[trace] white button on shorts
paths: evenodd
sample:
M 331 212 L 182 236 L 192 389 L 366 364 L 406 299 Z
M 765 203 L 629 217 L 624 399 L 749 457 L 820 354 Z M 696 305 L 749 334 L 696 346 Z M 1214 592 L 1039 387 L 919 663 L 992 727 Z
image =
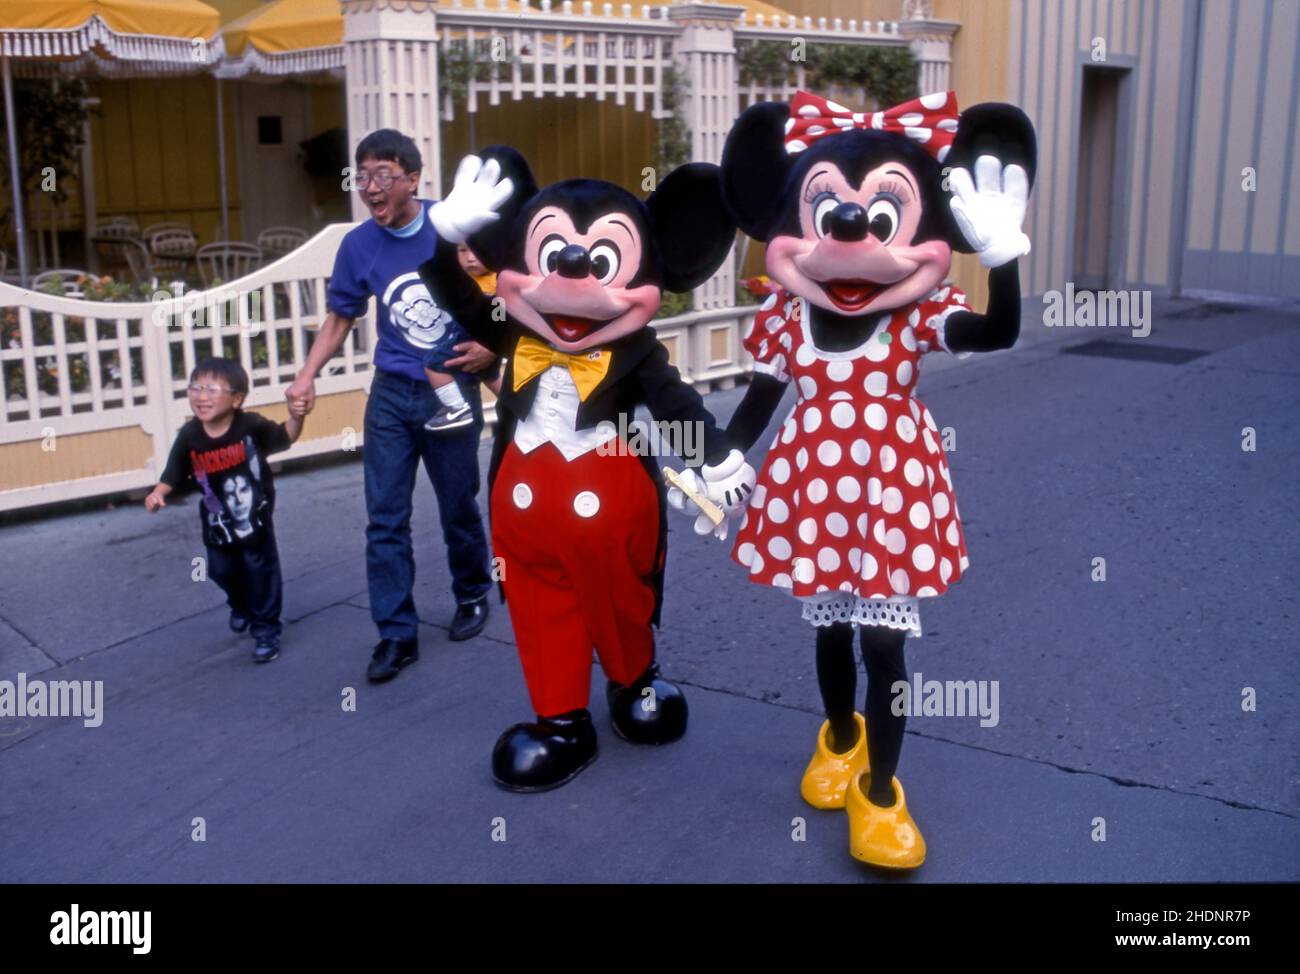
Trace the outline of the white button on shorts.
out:
M 592 491 L 583 491 L 576 496 L 574 500 L 574 509 L 577 514 L 584 518 L 589 518 L 594 516 L 598 512 L 600 505 L 599 499 Z
M 531 505 L 533 498 L 532 492 L 529 486 L 523 483 L 515 484 L 512 495 L 515 506 L 521 509 L 526 509 Z

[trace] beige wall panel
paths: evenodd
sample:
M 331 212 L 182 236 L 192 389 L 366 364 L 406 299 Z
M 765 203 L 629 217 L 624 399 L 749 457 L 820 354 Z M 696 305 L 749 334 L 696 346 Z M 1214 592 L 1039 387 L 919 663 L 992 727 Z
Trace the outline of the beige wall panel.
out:
M 1225 165 L 1219 181 L 1211 190 L 1211 198 L 1221 195 L 1220 220 L 1217 250 L 1240 253 L 1245 247 L 1246 196 L 1241 187 L 1241 170 L 1246 166 L 1258 164 L 1252 154 L 1259 96 L 1259 60 L 1262 49 L 1264 8 L 1260 3 L 1243 3 L 1235 6 L 1236 36 L 1233 48 L 1230 95 L 1224 116 L 1217 120 L 1202 115 L 1201 122 L 1211 124 L 1226 143 Z
M 1055 123 L 1050 162 L 1050 189 L 1054 218 L 1051 222 L 1048 252 L 1045 256 L 1046 278 L 1043 288 L 1061 288 L 1068 275 L 1067 258 L 1070 236 L 1070 221 L 1065 215 L 1070 212 L 1070 175 L 1077 162 L 1077 136 L 1074 114 L 1075 89 L 1079 81 L 1079 70 L 1075 63 L 1074 39 L 1077 28 L 1078 3 L 1064 3 L 1064 19 L 1058 25 L 1056 35 L 1051 39 L 1052 61 L 1056 78 Z
M 42 449 L 42 439 L 0 445 L 0 490 L 11 490 L 146 469 L 153 455 L 153 439 L 139 427 L 123 427 L 116 429 L 79 434 L 62 434 L 55 441 L 56 449 L 48 452 Z
M 1257 191 L 1247 196 L 1254 215 L 1249 248 L 1254 253 L 1276 253 L 1282 216 L 1280 204 L 1284 190 L 1288 184 L 1292 198 L 1300 191 L 1294 164 L 1291 172 L 1285 171 L 1287 144 L 1296 129 L 1296 119 L 1284 123 L 1290 110 L 1293 88 L 1297 83 L 1295 57 L 1297 31 L 1300 27 L 1300 3 L 1275 1 L 1269 33 L 1266 85 L 1262 100 L 1262 126 L 1259 159 L 1251 164 L 1257 168 Z
M 1189 198 L 1197 199 L 1213 198 L 1216 189 L 1220 184 L 1218 161 L 1220 144 L 1224 134 L 1220 125 L 1224 111 L 1225 90 L 1227 83 L 1227 18 L 1231 15 L 1228 0 L 1206 0 L 1202 33 L 1199 43 L 1199 82 L 1196 100 L 1197 120 Z M 1214 206 L 1192 205 L 1188 214 L 1188 246 L 1193 249 L 1211 249 L 1214 245 Z
M 1123 274 L 1126 281 L 1135 281 L 1140 278 L 1143 255 L 1146 245 L 1143 235 L 1141 220 L 1142 199 L 1147 192 L 1154 165 L 1150 138 L 1142 134 L 1149 132 L 1150 121 L 1148 108 L 1152 103 L 1152 86 L 1156 83 L 1151 50 L 1156 41 L 1154 28 L 1155 4 L 1146 4 L 1142 12 L 1142 20 L 1139 30 L 1138 65 L 1129 72 L 1127 81 L 1131 86 L 1133 110 L 1132 131 L 1124 136 L 1132 139 L 1132 163 L 1127 190 L 1129 203 L 1128 213 L 1123 215 L 1127 237 L 1125 263 Z
M 1181 0 L 1161 0 L 1159 30 L 1152 69 L 1155 75 L 1155 103 L 1157 107 L 1150 128 L 1150 156 L 1152 163 L 1144 174 L 1147 213 L 1145 243 L 1144 284 L 1168 285 L 1171 262 L 1170 235 L 1174 201 L 1175 180 L 1170 175 L 1174 170 L 1181 129 L 1189 120 L 1178 118 L 1177 110 L 1170 110 L 1165 106 L 1176 106 L 1178 102 L 1183 51 L 1181 41 L 1186 10 Z

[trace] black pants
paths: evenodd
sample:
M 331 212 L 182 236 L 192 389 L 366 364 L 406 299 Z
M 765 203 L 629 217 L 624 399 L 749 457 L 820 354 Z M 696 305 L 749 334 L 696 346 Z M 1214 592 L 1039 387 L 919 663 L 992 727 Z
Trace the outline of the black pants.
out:
M 250 620 L 250 634 L 259 642 L 278 643 L 281 632 L 282 584 L 280 565 L 273 525 L 268 520 L 260 539 L 250 544 L 237 543 L 226 547 L 207 547 L 209 577 L 226 593 L 229 606 L 233 612 Z

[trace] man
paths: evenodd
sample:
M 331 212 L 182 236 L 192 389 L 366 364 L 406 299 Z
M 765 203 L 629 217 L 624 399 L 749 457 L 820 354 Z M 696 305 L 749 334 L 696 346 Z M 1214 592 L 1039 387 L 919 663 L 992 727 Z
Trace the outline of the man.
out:
M 374 374 L 364 419 L 364 480 L 368 520 L 366 554 L 371 613 L 380 637 L 366 675 L 373 683 L 388 680 L 418 658 L 418 621 L 413 600 L 414 564 L 410 524 L 417 467 L 422 460 L 436 494 L 457 607 L 450 625 L 450 639 L 463 640 L 479 634 L 487 621 L 489 589 L 488 550 L 476 497 L 479 490 L 478 446 L 483 422 L 478 382 L 471 374 L 493 365 L 496 356 L 476 343 L 467 341 L 454 346 L 461 354 L 445 364 L 459 371 L 454 387 L 472 407 L 474 423 L 434 434 L 423 427 L 440 408 L 440 396 L 427 381 L 422 362 L 435 341 L 454 323 L 435 305 L 415 269 L 433 254 L 437 236 L 426 210 L 433 203 L 416 198 L 422 159 L 412 139 L 392 129 L 381 129 L 366 136 L 356 149 L 356 186 L 372 217 L 350 231 L 340 245 L 329 287 L 326 319 L 299 375 L 286 392 L 287 401 L 314 405 L 316 375 L 338 351 L 372 295 L 377 296 L 378 340 L 373 357 Z

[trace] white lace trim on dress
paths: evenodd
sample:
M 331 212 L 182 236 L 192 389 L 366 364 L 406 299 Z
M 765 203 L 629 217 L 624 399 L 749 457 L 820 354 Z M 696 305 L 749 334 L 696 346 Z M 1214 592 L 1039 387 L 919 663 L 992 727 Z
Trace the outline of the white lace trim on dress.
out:
M 842 592 L 829 592 L 803 598 L 802 618 L 818 628 L 845 621 L 854 625 L 871 625 L 909 631 L 919 638 L 922 634 L 919 611 L 919 599 L 914 596 L 897 596 L 889 598 L 866 598 Z

